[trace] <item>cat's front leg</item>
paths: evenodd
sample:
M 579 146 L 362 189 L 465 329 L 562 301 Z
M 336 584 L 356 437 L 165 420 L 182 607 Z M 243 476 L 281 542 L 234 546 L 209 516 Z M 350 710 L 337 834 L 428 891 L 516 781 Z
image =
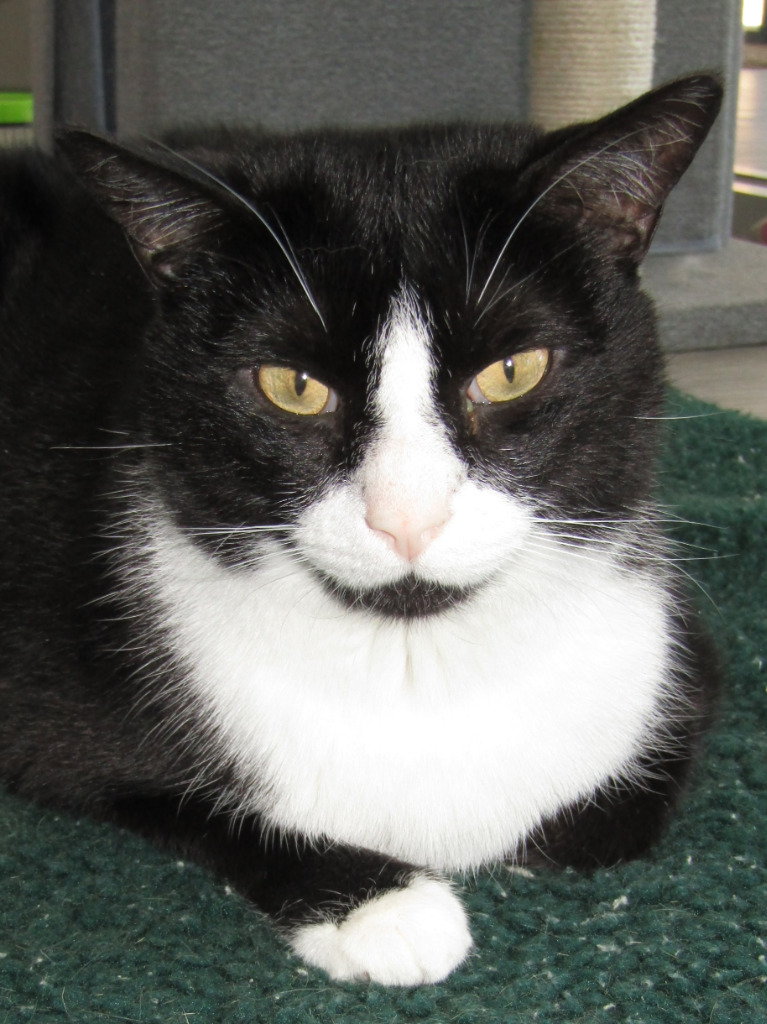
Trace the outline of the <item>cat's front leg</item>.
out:
M 378 888 L 360 903 L 320 910 L 323 920 L 293 926 L 288 933 L 289 944 L 308 964 L 324 969 L 334 980 L 369 980 L 383 984 L 404 986 L 438 982 L 447 977 L 465 958 L 472 944 L 465 911 L 460 901 L 445 880 L 424 872 L 413 871 L 399 877 L 396 884 L 382 889 Z
M 472 944 L 466 911 L 449 882 L 437 874 L 370 851 L 332 843 L 309 843 L 301 838 L 269 830 L 256 818 L 233 824 L 229 816 L 211 813 L 207 807 L 188 800 L 180 807 L 172 798 L 121 800 L 111 816 L 159 843 L 211 868 L 270 917 L 293 950 L 309 965 L 323 969 L 335 980 L 369 981 L 392 986 L 408 986 L 440 982 L 465 960 Z
M 472 944 L 465 909 L 449 883 L 437 875 L 372 852 L 335 844 L 305 847 L 272 842 L 269 849 L 263 850 L 257 888 L 247 893 L 272 916 L 294 951 L 307 963 L 324 970 L 335 980 L 371 981 L 386 985 L 410 986 L 441 981 L 464 960 Z

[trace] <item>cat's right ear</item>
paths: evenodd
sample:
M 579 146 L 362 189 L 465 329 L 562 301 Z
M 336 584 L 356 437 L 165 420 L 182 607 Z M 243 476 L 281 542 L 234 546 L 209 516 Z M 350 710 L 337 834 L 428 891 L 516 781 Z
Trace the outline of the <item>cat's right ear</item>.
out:
M 155 146 L 157 153 L 134 150 L 105 137 L 80 129 L 62 129 L 56 136 L 57 150 L 109 215 L 121 224 L 140 263 L 151 280 L 161 284 L 177 278 L 191 255 L 210 244 L 226 220 L 223 208 L 203 185 L 191 179 L 181 166 L 173 167 L 174 153 Z
M 555 147 L 527 170 L 528 183 L 533 185 L 535 197 L 531 206 L 554 217 L 557 222 L 591 226 L 600 238 L 604 253 L 635 267 L 646 254 L 660 217 L 665 200 L 691 162 L 717 116 L 722 97 L 722 85 L 717 77 L 703 72 L 662 86 L 595 122 L 558 130 L 549 136 Z

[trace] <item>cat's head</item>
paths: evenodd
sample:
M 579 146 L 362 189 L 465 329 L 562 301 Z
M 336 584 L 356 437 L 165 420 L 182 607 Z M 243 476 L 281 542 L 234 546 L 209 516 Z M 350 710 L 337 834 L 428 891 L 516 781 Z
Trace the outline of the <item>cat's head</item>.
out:
M 395 131 L 320 133 L 281 138 L 236 134 L 169 147 L 157 144 L 132 149 L 82 132 L 66 133 L 59 143 L 88 186 L 121 224 L 156 294 L 156 314 L 138 350 L 136 373 L 117 400 L 145 448 L 143 472 L 172 520 L 215 558 L 240 568 L 276 558 L 310 572 L 342 601 L 393 615 L 427 615 L 466 598 L 508 568 L 534 535 L 548 532 L 562 545 L 592 534 L 594 522 L 630 521 L 648 498 L 662 376 L 652 310 L 636 279 L 666 197 L 688 165 L 717 114 L 721 91 L 716 79 L 700 75 L 663 87 L 596 123 L 547 134 L 519 126 L 411 128 Z

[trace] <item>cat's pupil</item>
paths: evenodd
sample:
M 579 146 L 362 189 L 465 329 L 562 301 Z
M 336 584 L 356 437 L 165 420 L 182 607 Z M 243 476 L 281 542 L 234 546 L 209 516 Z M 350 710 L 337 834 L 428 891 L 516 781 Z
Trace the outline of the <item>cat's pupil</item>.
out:
M 294 388 L 296 395 L 300 397 L 304 392 L 307 386 L 308 376 L 306 373 L 296 372 L 295 377 Z
M 506 378 L 509 383 L 513 383 L 515 374 L 514 361 L 512 357 L 505 359 L 503 364 L 504 372 Z

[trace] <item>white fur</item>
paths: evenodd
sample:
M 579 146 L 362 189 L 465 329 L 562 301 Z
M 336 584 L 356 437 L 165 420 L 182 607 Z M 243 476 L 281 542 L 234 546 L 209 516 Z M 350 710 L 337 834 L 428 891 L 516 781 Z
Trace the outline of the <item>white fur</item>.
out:
M 292 948 L 308 963 L 323 969 L 335 980 L 367 980 L 386 985 L 406 986 L 439 982 L 465 959 L 472 944 L 464 908 L 445 882 L 418 875 L 406 888 L 386 893 L 353 910 L 339 925 L 329 922 L 304 926 L 296 930 L 290 941 Z
M 347 483 L 333 488 L 302 518 L 297 537 L 302 553 L 312 564 L 349 587 L 361 587 L 394 582 L 411 571 L 437 583 L 467 586 L 486 579 L 498 569 L 500 551 L 507 554 L 517 548 L 530 524 L 526 509 L 491 488 L 468 479 L 465 466 L 450 445 L 432 397 L 432 367 L 427 326 L 419 317 L 412 298 L 406 292 L 395 304 L 381 335 L 382 364 L 380 384 L 374 402 L 380 429 L 372 448 L 356 474 Z M 440 532 L 411 565 L 369 528 L 366 518 L 377 523 L 438 523 Z
M 423 534 L 432 539 L 450 518 L 453 497 L 466 476 L 464 467 L 451 449 L 431 399 L 433 369 L 427 326 L 419 316 L 412 297 L 405 291 L 394 305 L 379 342 L 381 357 L 381 376 L 374 403 L 380 430 L 372 451 L 367 456 L 355 482 L 365 501 L 367 524 L 383 532 L 390 548 L 405 558 L 421 551 Z
M 383 368 L 379 404 L 381 433 L 356 476 L 320 499 L 298 525 L 295 553 L 270 540 L 259 543 L 259 568 L 224 569 L 158 514 L 151 520 L 147 542 L 153 586 L 177 654 L 187 667 L 191 686 L 239 776 L 229 800 L 283 828 L 373 849 L 418 865 L 465 870 L 507 856 L 540 820 L 631 768 L 663 715 L 670 658 L 663 590 L 651 577 L 621 569 L 616 552 L 599 546 L 572 548 L 556 541 L 525 505 L 469 478 L 434 414 L 427 329 L 410 306 L 399 304 L 382 334 Z M 314 567 L 350 586 L 389 582 L 412 570 L 437 583 L 484 583 L 473 599 L 442 614 L 414 622 L 382 620 L 366 612 L 345 609 L 316 581 Z M 434 495 L 450 512 L 434 541 L 410 564 L 365 524 L 371 501 L 407 508 Z
M 609 561 L 556 549 L 526 551 L 500 581 L 486 588 L 468 605 L 414 624 L 378 621 L 366 613 L 342 610 L 292 557 L 275 549 L 258 575 L 221 569 L 168 527 L 156 533 L 156 555 L 168 624 L 191 669 L 191 680 L 209 721 L 218 729 L 225 750 L 235 758 L 243 786 L 242 809 L 262 812 L 275 825 L 384 852 L 412 863 L 462 870 L 504 857 L 542 817 L 587 794 L 611 776 L 627 769 L 654 725 L 662 703 L 666 660 L 662 599 L 646 581 L 624 575 Z

